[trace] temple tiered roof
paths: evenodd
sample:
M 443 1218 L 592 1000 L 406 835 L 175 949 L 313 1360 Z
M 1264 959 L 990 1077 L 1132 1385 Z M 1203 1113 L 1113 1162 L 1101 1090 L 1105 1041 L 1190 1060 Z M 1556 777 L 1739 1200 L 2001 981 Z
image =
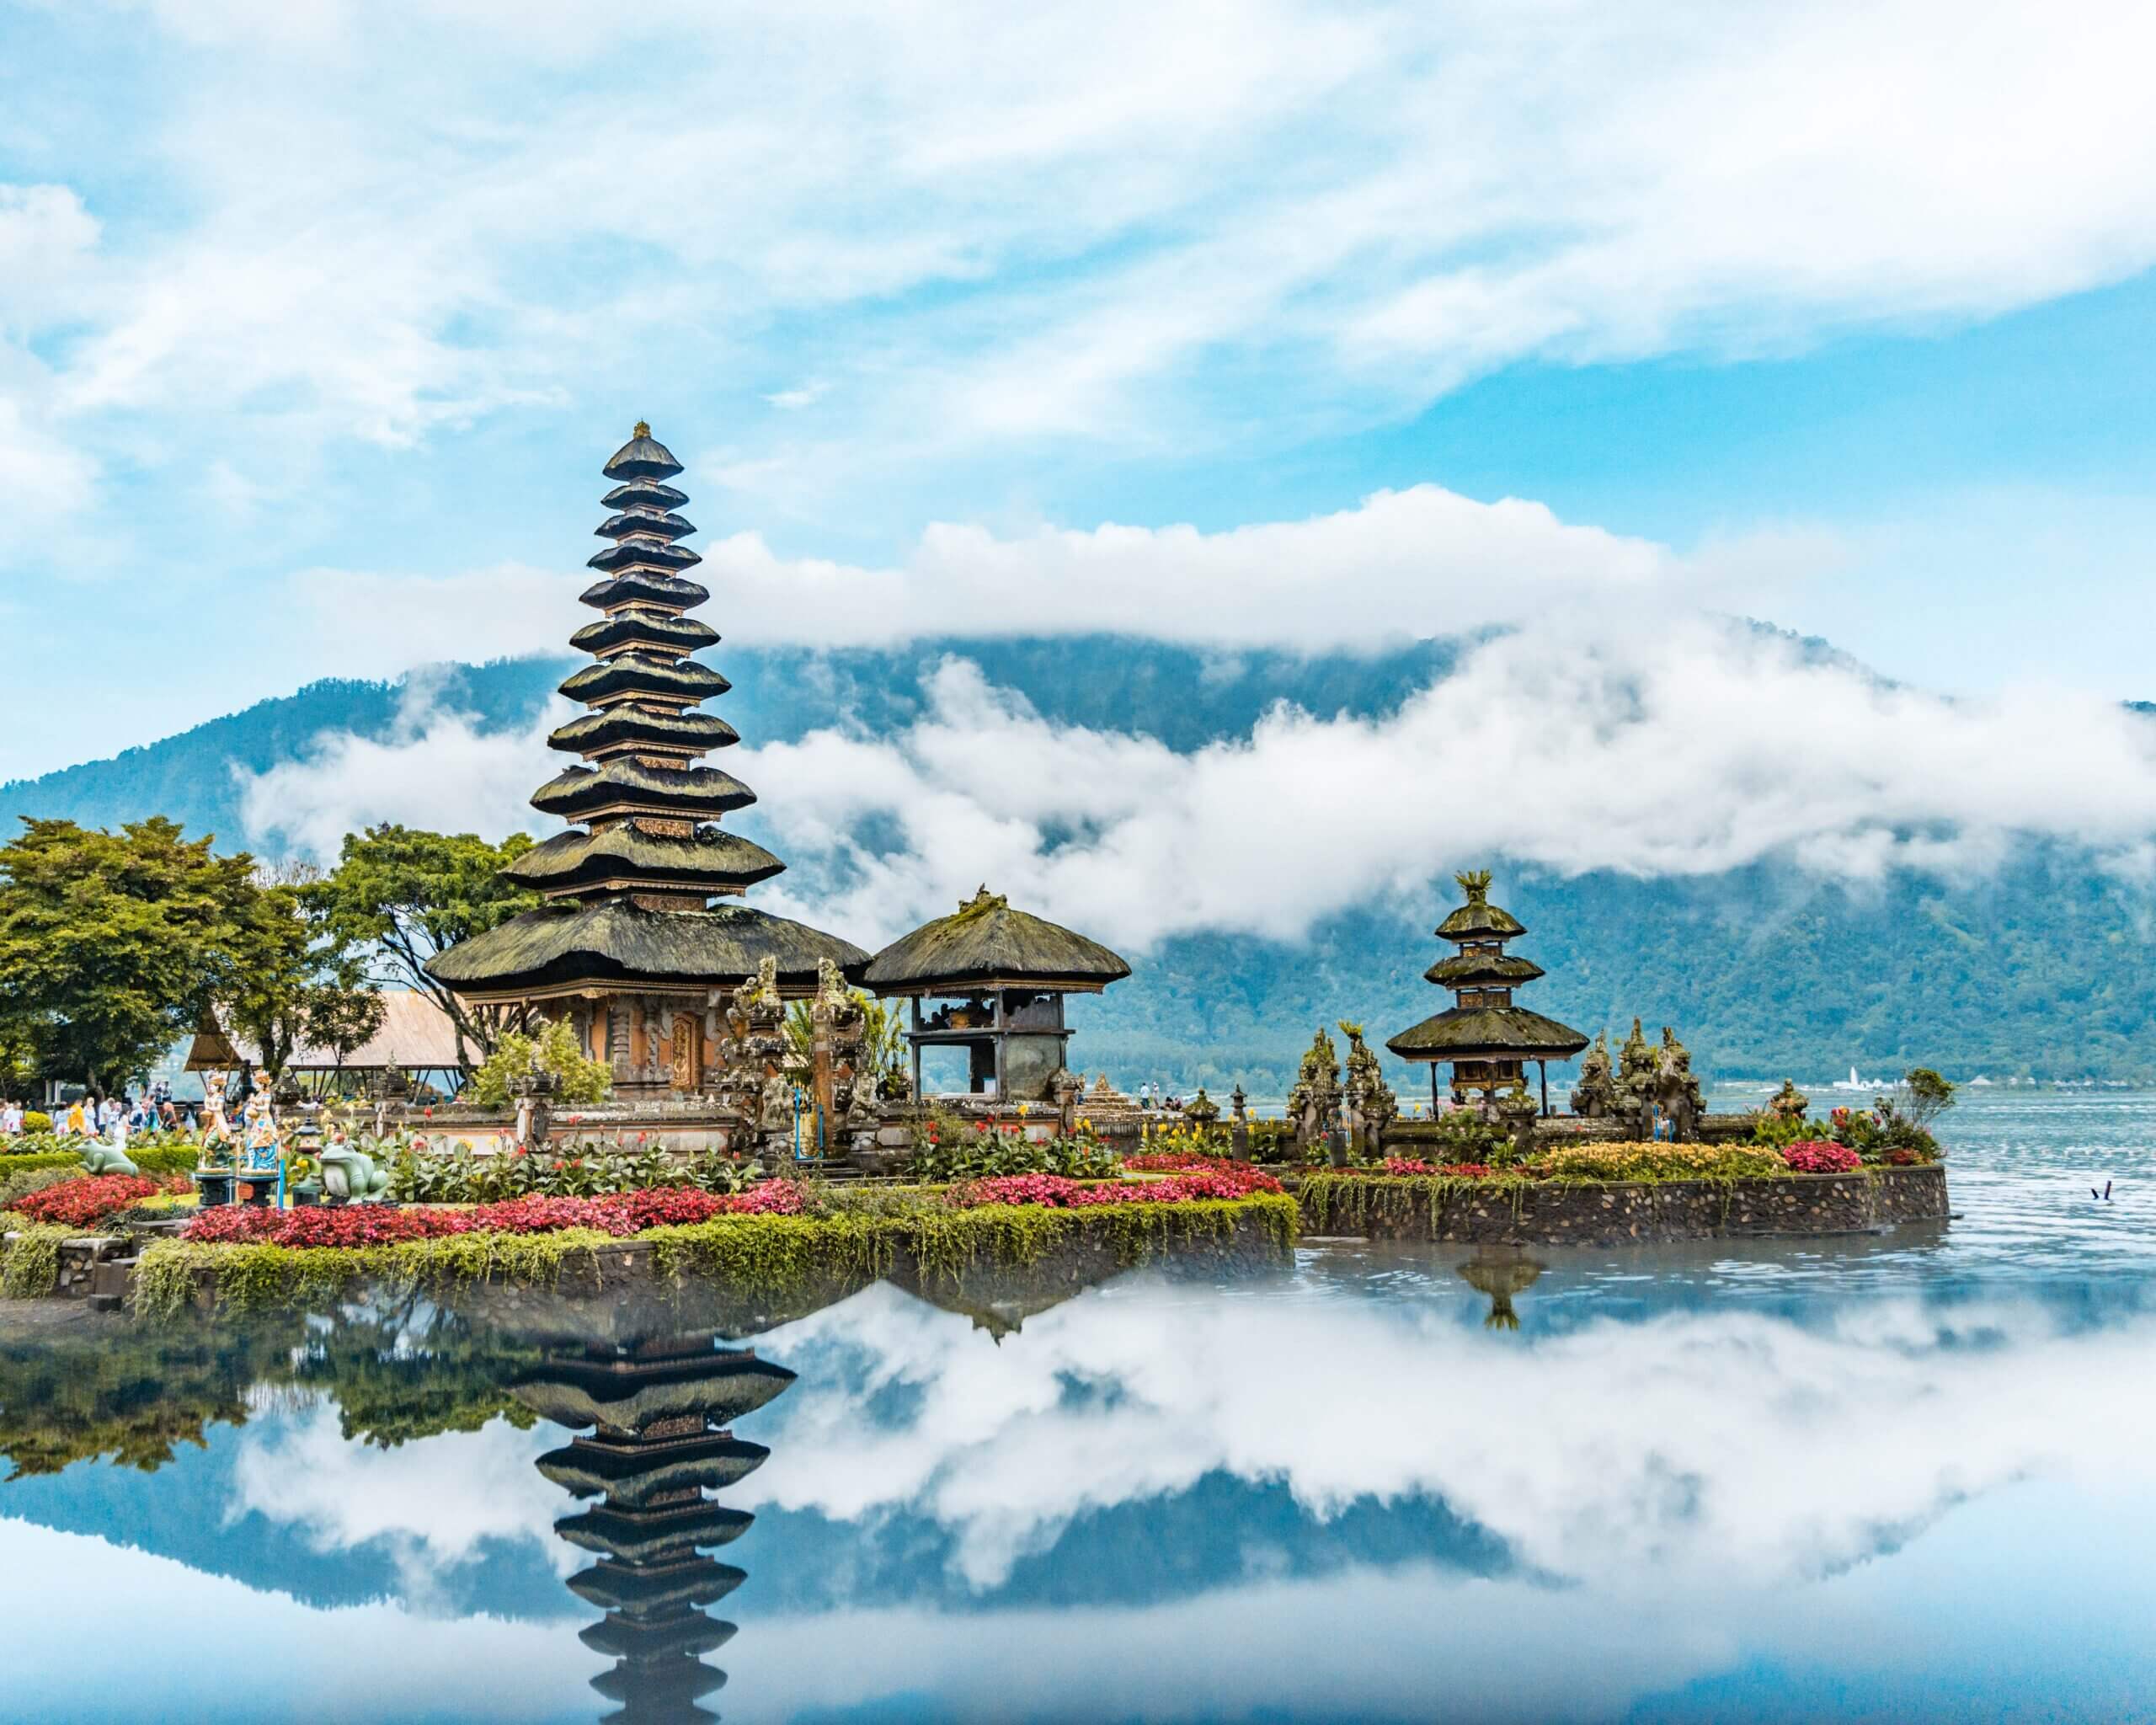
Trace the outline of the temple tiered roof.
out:
M 599 1694 L 622 1705 L 615 1721 L 680 1721 L 712 1717 L 691 1704 L 725 1682 L 724 1674 L 701 1660 L 734 1637 L 735 1626 L 708 1616 L 704 1608 L 728 1595 L 745 1578 L 743 1571 L 704 1554 L 740 1537 L 754 1517 L 713 1501 L 704 1493 L 736 1484 L 768 1456 L 763 1446 L 735 1439 L 724 1423 L 782 1394 L 794 1375 L 744 1351 L 718 1348 L 708 1334 L 648 1340 L 620 1351 L 558 1352 L 519 1379 L 514 1393 L 545 1418 L 574 1427 L 596 1427 L 539 1459 L 539 1471 L 579 1498 L 600 1498 L 597 1505 L 555 1522 L 558 1535 L 600 1559 L 568 1580 L 570 1589 L 607 1615 L 578 1632 L 584 1645 L 618 1662 L 591 1680 Z
M 1454 1088 L 1500 1089 L 1523 1081 L 1523 1062 L 1568 1059 L 1585 1049 L 1588 1039 L 1566 1025 L 1513 1004 L 1513 989 L 1545 974 L 1530 961 L 1504 951 L 1505 943 L 1526 932 L 1526 927 L 1506 911 L 1488 902 L 1489 873 L 1479 870 L 1456 877 L 1468 900 L 1445 917 L 1435 932 L 1460 949 L 1430 967 L 1425 979 L 1454 991 L 1456 1004 L 1389 1039 L 1386 1046 L 1396 1056 L 1412 1060 L 1454 1063 Z
M 728 680 L 693 655 L 719 639 L 715 629 L 685 614 L 710 597 L 707 588 L 681 574 L 702 561 L 682 541 L 697 530 L 678 510 L 688 498 L 670 483 L 682 467 L 643 424 L 606 464 L 607 515 L 595 531 L 609 543 L 587 561 L 602 576 L 580 598 L 605 614 L 571 638 L 594 661 L 566 678 L 559 690 L 589 709 L 552 730 L 548 745 L 590 763 L 560 772 L 534 793 L 533 806 L 574 825 L 520 857 L 504 872 L 552 902 L 447 951 L 430 967 L 435 977 L 476 1001 L 503 1001 L 601 982 L 719 988 L 750 976 L 766 955 L 777 959 L 782 991 L 810 991 L 823 958 L 857 975 L 868 955 L 837 937 L 730 905 L 712 907 L 784 869 L 779 857 L 718 825 L 723 816 L 754 803 L 755 793 L 733 775 L 699 763 L 707 752 L 736 744 L 739 733 L 701 704 L 728 691 Z

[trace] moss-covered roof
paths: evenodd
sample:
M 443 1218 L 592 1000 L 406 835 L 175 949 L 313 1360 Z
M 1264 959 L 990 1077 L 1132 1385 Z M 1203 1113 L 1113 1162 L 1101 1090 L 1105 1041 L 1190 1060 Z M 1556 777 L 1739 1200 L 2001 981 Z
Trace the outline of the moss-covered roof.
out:
M 741 1441 L 723 1432 L 711 1432 L 683 1439 L 637 1444 L 595 1443 L 584 1439 L 542 1455 L 535 1465 L 550 1482 L 580 1498 L 606 1494 L 616 1502 L 634 1503 L 691 1487 L 720 1490 L 734 1485 L 762 1464 L 771 1452 L 763 1445 Z
M 595 531 L 595 536 L 617 540 L 639 533 L 671 541 L 697 531 L 693 525 L 671 510 L 639 507 L 612 514 Z
M 622 649 L 649 644 L 691 653 L 717 643 L 719 633 L 701 620 L 661 612 L 631 610 L 599 619 L 578 629 L 569 638 L 571 647 L 598 655 Z
M 755 803 L 755 793 L 732 775 L 708 766 L 660 768 L 647 766 L 632 757 L 616 757 L 598 766 L 569 766 L 534 793 L 530 801 L 536 809 L 574 821 L 599 814 L 636 812 L 688 816 L 721 814 Z
M 814 992 L 819 961 L 828 958 L 852 980 L 858 980 L 870 957 L 864 950 L 835 935 L 737 903 L 697 911 L 659 911 L 621 901 L 588 905 L 562 901 L 541 907 L 449 948 L 429 964 L 430 974 L 458 992 L 485 996 L 581 984 L 638 983 L 732 986 L 754 975 L 764 957 L 776 959 L 781 989 L 792 996 Z
M 574 830 L 535 846 L 502 869 L 504 876 L 538 890 L 551 892 L 617 883 L 738 889 L 783 871 L 784 863 L 770 852 L 743 836 L 716 828 L 702 829 L 691 838 L 648 833 L 628 823 L 594 832 Z
M 705 713 L 664 713 L 634 707 L 616 707 L 602 713 L 584 713 L 558 728 L 548 737 L 549 746 L 568 752 L 591 754 L 643 744 L 661 750 L 701 751 L 738 743 L 739 734 L 723 720 Z
M 695 1564 L 654 1568 L 633 1567 L 606 1559 L 572 1576 L 565 1585 L 580 1598 L 603 1610 L 652 1611 L 667 1605 L 707 1606 L 729 1594 L 747 1578 L 744 1570 L 710 1559 L 699 1559 Z
M 1543 969 L 1524 957 L 1499 953 L 1459 953 L 1437 961 L 1424 974 L 1426 980 L 1448 987 L 1514 986 L 1532 981 L 1546 975 Z
M 754 1519 L 748 1512 L 726 1508 L 709 1500 L 700 1500 L 693 1503 L 658 1509 L 635 1510 L 600 1506 L 555 1522 L 557 1535 L 585 1550 L 633 1562 L 725 1545 L 744 1532 Z
M 1130 975 L 1129 964 L 1105 946 L 1044 919 L 1011 908 L 1004 896 L 990 895 L 985 888 L 953 915 L 929 922 L 888 946 L 872 959 L 864 975 L 864 985 L 880 995 L 921 994 L 999 985 L 1078 991 L 1095 991 Z
M 594 582 L 579 595 L 580 602 L 604 611 L 638 601 L 684 611 L 701 606 L 711 597 L 709 590 L 692 580 L 652 571 L 633 569 Z
M 1494 937 L 1508 938 L 1525 933 L 1525 927 L 1506 911 L 1486 901 L 1492 878 L 1487 869 L 1464 872 L 1455 875 L 1455 881 L 1465 895 L 1467 902 L 1449 914 L 1435 931 L 1438 937 L 1455 940 Z
M 1516 1007 L 1505 1007 L 1453 1008 L 1430 1017 L 1387 1041 L 1386 1047 L 1403 1059 L 1448 1060 L 1500 1058 L 1566 1059 L 1588 1047 L 1588 1037 L 1543 1015 Z
M 688 502 L 687 494 L 675 488 L 654 480 L 632 480 L 611 488 L 601 499 L 602 506 L 616 511 L 641 507 L 664 511 L 676 510 Z
M 610 545 L 587 559 L 587 567 L 606 572 L 640 569 L 675 572 L 692 567 L 702 562 L 700 553 L 681 545 L 640 540 L 626 540 Z
M 631 439 L 611 457 L 603 468 L 606 476 L 616 481 L 668 479 L 683 470 L 667 448 L 651 436 L 649 426 L 640 420 L 633 430 Z
M 574 1430 L 601 1425 L 634 1432 L 654 1420 L 701 1413 L 722 1427 L 771 1402 L 795 1381 L 797 1373 L 748 1354 L 702 1351 L 658 1360 L 552 1359 L 520 1377 L 511 1387 L 517 1399 L 544 1418 Z
M 574 700 L 598 704 L 612 697 L 642 695 L 691 702 L 724 693 L 732 686 L 726 678 L 692 659 L 675 659 L 632 649 L 595 662 L 573 673 L 558 686 L 558 692 Z

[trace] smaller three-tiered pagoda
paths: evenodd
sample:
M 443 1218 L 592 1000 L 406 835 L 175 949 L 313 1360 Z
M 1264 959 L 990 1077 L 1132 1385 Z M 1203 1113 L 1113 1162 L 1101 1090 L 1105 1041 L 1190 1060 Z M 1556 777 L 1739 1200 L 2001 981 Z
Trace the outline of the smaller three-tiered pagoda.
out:
M 1549 1113 L 1546 1065 L 1550 1059 L 1566 1060 L 1587 1048 L 1588 1038 L 1569 1027 L 1513 1003 L 1515 989 L 1545 974 L 1531 961 L 1505 951 L 1507 943 L 1528 931 L 1511 913 L 1488 902 L 1491 873 L 1483 869 L 1455 876 L 1468 901 L 1449 915 L 1435 931 L 1438 937 L 1457 945 L 1457 953 L 1438 961 L 1425 974 L 1427 980 L 1453 991 L 1456 1004 L 1388 1040 L 1387 1048 L 1401 1060 L 1430 1062 L 1433 1109 L 1438 1098 L 1437 1065 L 1450 1063 L 1455 1097 L 1477 1090 L 1489 1096 L 1524 1085 L 1525 1063 L 1534 1061 L 1541 1080 L 1541 1112 Z

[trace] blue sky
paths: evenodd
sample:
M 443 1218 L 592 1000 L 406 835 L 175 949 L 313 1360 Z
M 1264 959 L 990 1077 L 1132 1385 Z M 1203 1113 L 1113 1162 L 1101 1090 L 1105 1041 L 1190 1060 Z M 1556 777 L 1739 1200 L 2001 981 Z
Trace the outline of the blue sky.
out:
M 747 584 L 728 634 L 813 638 L 867 628 L 818 569 L 902 574 L 881 633 L 979 627 L 978 590 L 953 576 L 942 533 L 1038 585 L 1029 627 L 1153 627 L 1033 547 L 1043 530 L 1196 527 L 1201 545 L 1262 523 L 1331 522 L 1297 542 L 1315 600 L 1272 593 L 1283 639 L 1434 632 L 1582 605 L 1601 557 L 1616 588 L 1815 631 L 1889 674 L 1951 692 L 2054 681 L 2113 697 L 2148 695 L 2155 400 L 2156 128 L 2136 75 L 2154 44 L 2143 9 L 1674 6 L 1114 5 L 1035 19 L 999 7 L 791 6 L 637 18 L 582 3 L 0 4 L 0 614 L 14 675 L 0 775 L 28 774 L 154 737 L 320 676 L 528 649 L 565 637 L 606 455 L 640 414 L 681 455 L 707 554 Z M 1547 510 L 1492 550 L 1476 515 L 1373 526 L 1362 499 L 1421 486 Z M 1144 539 L 1166 633 L 1201 634 L 1238 590 L 1192 576 L 1187 538 Z

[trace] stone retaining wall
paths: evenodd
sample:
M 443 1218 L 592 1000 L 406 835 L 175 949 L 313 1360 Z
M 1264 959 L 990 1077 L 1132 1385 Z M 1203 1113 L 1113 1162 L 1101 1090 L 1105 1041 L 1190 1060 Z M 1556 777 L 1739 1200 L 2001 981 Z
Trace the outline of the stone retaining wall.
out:
M 1845 1234 L 1910 1222 L 1945 1222 L 1950 1214 L 1944 1165 L 1834 1175 L 1805 1175 L 1724 1183 L 1694 1181 L 1479 1187 L 1475 1182 L 1444 1185 L 1378 1176 L 1304 1187 L 1303 1225 L 1306 1233 L 1465 1243 L 1611 1246 L 1700 1238 Z

